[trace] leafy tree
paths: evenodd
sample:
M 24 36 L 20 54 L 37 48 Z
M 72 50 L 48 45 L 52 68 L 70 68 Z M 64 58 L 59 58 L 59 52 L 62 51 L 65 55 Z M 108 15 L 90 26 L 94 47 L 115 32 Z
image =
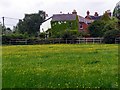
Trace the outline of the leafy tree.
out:
M 119 28 L 118 23 L 118 19 L 113 17 L 113 18 L 106 23 L 104 28 L 103 29 L 104 32 L 111 30 L 115 30 Z
M 106 31 L 104 35 L 104 42 L 107 43 L 112 44 L 110 43 L 115 43 L 115 38 L 117 38 L 120 34 L 120 30 L 114 29 L 112 30 Z
M 43 11 L 39 11 L 39 13 L 29 14 L 25 14 L 25 16 L 23 20 L 20 20 L 17 26 L 18 27 L 18 31 L 23 34 L 26 33 L 30 36 L 37 36 L 38 35 L 40 26 L 44 21 L 46 17 L 45 16 L 45 12 Z
M 119 1 L 114 9 L 113 14 L 113 16 L 118 17 L 116 18 L 120 19 L 120 1 Z
M 2 25 L 0 21 L 0 35 L 2 35 Z
M 109 15 L 106 11 L 101 18 L 101 20 L 106 21 L 107 21 L 111 20 Z
M 94 21 L 88 28 L 89 32 L 90 30 L 90 35 L 94 37 L 102 37 L 104 33 L 103 28 L 104 30 L 105 24 L 105 22 L 101 20 L 96 20 L 98 21 Z

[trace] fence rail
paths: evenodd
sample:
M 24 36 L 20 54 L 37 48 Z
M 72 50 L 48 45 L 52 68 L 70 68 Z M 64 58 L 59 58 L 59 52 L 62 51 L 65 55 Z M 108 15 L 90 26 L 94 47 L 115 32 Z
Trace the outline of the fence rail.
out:
M 120 37 L 115 39 L 115 43 L 118 44 L 120 43 Z
M 103 39 L 105 38 L 84 38 L 70 39 L 66 39 L 56 38 L 52 38 L 50 39 L 38 39 L 40 40 L 33 39 L 35 40 L 27 39 L 14 39 L 7 41 L 7 44 L 14 45 L 20 45 L 18 44 L 22 45 L 21 44 L 25 45 L 34 44 L 76 44 L 85 43 L 86 44 L 91 43 L 95 44 L 93 43 L 100 43 L 98 44 L 104 43 Z M 116 38 L 115 41 L 116 44 L 120 43 L 120 38 Z

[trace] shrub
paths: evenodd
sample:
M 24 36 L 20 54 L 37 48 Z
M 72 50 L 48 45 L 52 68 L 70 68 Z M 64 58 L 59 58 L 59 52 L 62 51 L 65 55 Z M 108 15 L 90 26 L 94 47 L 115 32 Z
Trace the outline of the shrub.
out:
M 2 35 L 2 44 L 9 44 L 9 41 L 13 39 L 27 39 L 29 37 L 27 35 L 23 34 L 12 34 L 8 35 Z
M 77 38 L 78 33 L 77 35 L 78 31 L 76 30 L 71 30 L 67 31 L 64 31 L 61 36 L 62 36 L 63 39 L 67 39 L 68 37 L 68 39 Z
M 117 30 L 110 30 L 105 32 L 104 37 L 104 42 L 110 44 L 115 43 L 115 38 L 117 38 L 120 33 L 120 31 L 116 29 Z

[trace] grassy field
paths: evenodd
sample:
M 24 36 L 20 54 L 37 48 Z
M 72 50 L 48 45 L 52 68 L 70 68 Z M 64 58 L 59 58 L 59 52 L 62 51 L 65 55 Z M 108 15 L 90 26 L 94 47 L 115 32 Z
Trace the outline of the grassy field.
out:
M 99 87 L 106 88 L 117 88 L 118 86 L 118 45 L 94 44 L 96 45 L 90 44 L 86 44 L 88 45 L 82 44 L 73 44 L 75 45 L 61 44 L 59 45 L 57 44 L 53 45 L 33 45 L 3 46 L 2 49 L 3 50 L 2 57 L 2 75 L 3 73 L 2 80 L 2 87 L 5 88 L 85 88 L 83 87 L 90 88 L 101 88 Z

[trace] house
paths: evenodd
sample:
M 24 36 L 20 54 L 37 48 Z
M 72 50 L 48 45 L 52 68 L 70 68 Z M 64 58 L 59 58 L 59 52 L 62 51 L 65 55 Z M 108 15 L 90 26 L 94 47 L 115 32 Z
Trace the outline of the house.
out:
M 91 12 L 87 11 L 87 16 L 85 17 L 86 19 L 96 21 L 94 20 L 98 20 L 103 16 L 99 16 L 99 15 L 96 11 L 94 15 L 90 15 L 90 13 Z
M 81 32 L 85 32 L 89 33 L 88 29 L 87 29 L 89 25 L 90 24 L 94 21 L 90 20 L 78 15 L 78 20 L 79 22 L 78 27 L 79 25 L 78 31 Z
M 87 15 L 85 17 L 86 19 L 94 21 L 97 20 L 98 20 L 104 15 L 102 15 L 98 16 L 100 15 L 96 12 L 95 11 L 94 15 L 90 15 L 90 13 L 91 12 L 87 11 Z M 111 12 L 112 11 L 109 10 L 105 11 L 109 16 L 109 17 L 113 16 L 111 14 Z
M 58 33 L 58 35 L 64 31 L 73 30 L 77 30 L 79 32 L 84 32 L 89 33 L 88 26 L 93 22 L 96 20 L 99 20 L 102 16 L 101 14 L 99 17 L 99 15 L 96 11 L 94 15 L 90 15 L 90 13 L 91 12 L 87 11 L 87 15 L 84 17 L 83 17 L 79 15 L 78 15 L 76 10 L 75 11 L 74 9 L 72 13 L 62 14 L 63 13 L 57 14 L 53 14 L 53 16 L 49 18 L 51 18 L 50 24 L 51 22 L 51 32 L 50 32 L 53 36 L 53 34 L 57 35 Z M 111 13 L 110 10 L 105 11 L 107 12 L 110 17 L 111 17 Z
M 51 28 L 51 22 L 50 24 L 51 20 L 51 18 L 52 17 L 48 18 L 41 24 L 40 28 L 40 32 L 44 32 L 50 28 Z
M 77 14 L 76 10 L 73 10 L 72 14 L 67 13 L 69 14 L 55 14 L 52 16 L 51 27 L 54 31 L 60 32 L 62 30 L 78 30 L 80 32 L 88 32 L 87 28 L 90 23 L 92 23 L 92 20 L 90 20 L 78 15 Z

